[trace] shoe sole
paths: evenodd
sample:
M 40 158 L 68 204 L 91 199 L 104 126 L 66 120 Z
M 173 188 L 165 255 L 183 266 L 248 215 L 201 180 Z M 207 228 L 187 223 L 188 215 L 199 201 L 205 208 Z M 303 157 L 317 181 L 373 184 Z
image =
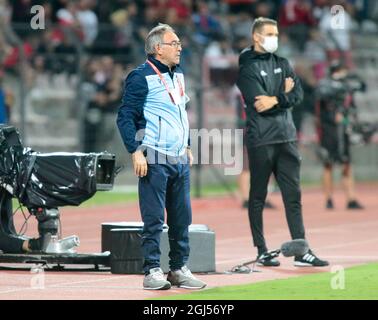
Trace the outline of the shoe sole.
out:
M 273 265 L 265 265 L 261 263 L 256 263 L 257 266 L 264 267 L 279 267 L 280 265 L 281 264 Z
M 318 266 L 310 264 L 311 263 L 298 262 L 294 262 L 294 266 L 301 267 L 324 267 L 329 265 L 330 264 L 324 265 L 318 265 Z
M 171 285 L 179 288 L 190 289 L 202 289 L 206 287 L 207 285 L 208 284 L 204 284 L 201 286 L 192 286 L 184 285 L 167 280 L 168 281 L 172 284 Z
M 143 287 L 144 290 L 167 290 L 171 288 L 171 284 L 166 284 L 160 287 Z
M 192 286 L 178 285 L 173 285 L 179 288 L 187 289 L 192 290 L 197 290 L 202 289 L 206 287 L 206 283 L 205 285 L 196 287 Z

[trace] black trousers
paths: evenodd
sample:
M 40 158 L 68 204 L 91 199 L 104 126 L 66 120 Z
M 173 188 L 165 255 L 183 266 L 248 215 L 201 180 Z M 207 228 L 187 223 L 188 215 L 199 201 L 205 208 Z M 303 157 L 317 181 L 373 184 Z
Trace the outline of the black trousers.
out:
M 0 250 L 4 252 L 5 253 L 23 253 L 22 245 L 23 245 L 24 240 L 12 235 L 10 235 L 4 232 L 0 226 Z
M 12 207 L 12 196 L 4 189 L 0 188 L 0 250 L 5 253 L 23 253 L 22 245 L 25 240 L 20 237 L 16 236 L 16 232 L 14 227 L 12 215 L 13 208 Z
M 280 188 L 285 208 L 286 217 L 292 239 L 305 239 L 305 234 L 302 214 L 301 201 L 300 178 L 300 165 L 301 159 L 298 150 L 296 142 L 289 142 L 248 148 L 249 164 L 251 181 L 250 181 L 249 218 L 254 246 L 258 247 L 259 253 L 267 250 L 263 229 L 263 210 L 267 193 L 267 189 L 270 176 L 273 173 Z

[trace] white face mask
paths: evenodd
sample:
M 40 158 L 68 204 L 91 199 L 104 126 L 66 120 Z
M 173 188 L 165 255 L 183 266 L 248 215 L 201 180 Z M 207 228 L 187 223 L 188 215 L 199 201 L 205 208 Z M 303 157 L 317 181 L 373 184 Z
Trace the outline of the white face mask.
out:
M 265 51 L 271 53 L 275 52 L 278 48 L 278 37 L 276 36 L 262 36 L 264 37 L 264 41 L 261 45 Z

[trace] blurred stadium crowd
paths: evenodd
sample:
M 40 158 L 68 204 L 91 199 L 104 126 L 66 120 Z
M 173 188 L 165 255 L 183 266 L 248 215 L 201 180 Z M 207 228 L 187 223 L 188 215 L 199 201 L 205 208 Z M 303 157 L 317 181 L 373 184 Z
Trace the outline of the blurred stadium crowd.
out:
M 209 66 L 213 71 L 210 85 L 217 86 L 232 85 L 237 67 L 237 57 L 240 51 L 250 45 L 251 29 L 254 18 L 264 16 L 278 20 L 280 28 L 279 54 L 289 58 L 302 80 L 306 95 L 303 105 L 310 112 L 313 108 L 313 91 L 319 81 L 326 75 L 329 61 L 341 58 L 350 69 L 356 67 L 351 54 L 354 47 L 352 32 L 370 32 L 376 35 L 378 31 L 378 2 L 373 0 L 271 0 L 262 1 L 252 0 L 139 0 L 135 1 L 123 0 L 102 1 L 90 0 L 56 0 L 46 1 L 24 0 L 0 0 L 0 78 L 17 76 L 22 70 L 27 93 L 37 86 L 45 89 L 57 81 L 57 87 L 69 85 L 75 90 L 80 87 L 81 98 L 85 100 L 82 147 L 84 151 L 93 151 L 99 148 L 95 132 L 99 131 L 107 114 L 115 115 L 122 93 L 122 82 L 129 70 L 144 60 L 144 39 L 148 31 L 159 22 L 168 23 L 175 28 L 183 43 L 182 66 L 192 80 L 204 75 L 196 73 L 195 65 L 199 56 L 210 61 Z M 33 5 L 42 5 L 44 9 L 45 28 L 41 30 L 32 29 L 30 23 L 33 16 L 31 9 Z M 10 112 L 18 94 L 7 88 L 2 95 L 7 107 L 8 119 L 17 124 L 18 115 Z M 344 12 L 342 29 L 333 29 L 331 7 L 335 5 L 342 5 Z M 232 79 L 224 83 L 218 79 L 227 78 Z M 36 92 L 30 99 L 39 98 Z M 78 98 L 74 93 L 73 101 Z M 104 132 L 98 134 L 104 136 Z

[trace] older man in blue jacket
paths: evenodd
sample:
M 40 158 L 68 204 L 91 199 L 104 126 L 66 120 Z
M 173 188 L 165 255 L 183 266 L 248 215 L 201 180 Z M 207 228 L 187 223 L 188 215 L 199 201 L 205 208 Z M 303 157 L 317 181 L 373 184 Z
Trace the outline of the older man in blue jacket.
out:
M 139 201 L 142 219 L 144 223 L 142 238 L 142 246 L 144 257 L 144 289 L 168 289 L 173 285 L 190 289 L 200 289 L 207 285 L 194 277 L 186 265 L 189 255 L 189 239 L 188 228 L 192 220 L 190 197 L 190 166 L 193 160 L 189 144 L 189 127 L 186 109 L 187 98 L 185 91 L 184 75 L 179 66 L 180 56 L 182 49 L 180 40 L 171 27 L 164 24 L 160 24 L 150 31 L 146 39 L 145 48 L 147 55 L 147 60 L 129 74 L 126 80 L 122 104 L 119 110 L 117 124 L 126 148 L 132 155 L 134 171 L 139 178 Z M 167 212 L 168 233 L 170 246 L 170 271 L 166 280 L 160 266 L 160 238 L 163 228 L 165 208 Z

